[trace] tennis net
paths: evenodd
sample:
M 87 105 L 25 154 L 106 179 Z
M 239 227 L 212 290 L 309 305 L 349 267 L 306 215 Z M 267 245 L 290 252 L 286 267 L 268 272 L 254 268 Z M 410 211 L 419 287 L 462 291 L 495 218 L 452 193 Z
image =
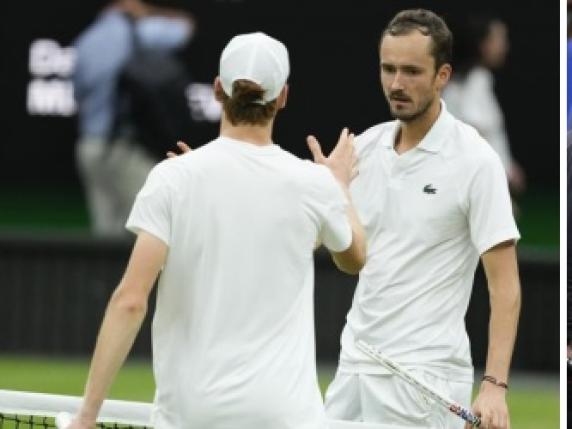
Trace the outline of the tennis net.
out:
M 72 414 L 76 413 L 81 403 L 81 398 L 69 396 L 4 390 L 0 390 L 0 429 L 9 429 L 56 428 L 55 418 L 59 413 L 64 412 Z M 151 414 L 151 404 L 145 403 L 114 400 L 105 400 L 98 418 L 98 428 L 107 428 L 128 429 L 151 428 L 150 418 Z
M 60 413 L 76 413 L 81 403 L 81 398 L 72 396 L 4 390 L 0 390 L 0 429 L 29 429 L 38 428 L 57 429 L 54 418 Z M 121 429 L 151 429 L 151 415 L 152 405 L 148 403 L 113 400 L 105 400 L 98 418 L 98 428 Z M 400 427 L 374 424 L 329 420 L 328 425 L 329 429 L 406 429 Z

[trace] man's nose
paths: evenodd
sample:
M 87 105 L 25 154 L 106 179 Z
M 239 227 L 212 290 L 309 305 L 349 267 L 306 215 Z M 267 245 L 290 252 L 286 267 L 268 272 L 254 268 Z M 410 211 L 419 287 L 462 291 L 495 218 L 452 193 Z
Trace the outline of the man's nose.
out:
M 392 81 L 391 80 L 390 88 L 392 91 L 399 90 L 403 90 L 404 88 L 403 81 L 403 77 L 401 73 L 400 72 L 396 72 Z

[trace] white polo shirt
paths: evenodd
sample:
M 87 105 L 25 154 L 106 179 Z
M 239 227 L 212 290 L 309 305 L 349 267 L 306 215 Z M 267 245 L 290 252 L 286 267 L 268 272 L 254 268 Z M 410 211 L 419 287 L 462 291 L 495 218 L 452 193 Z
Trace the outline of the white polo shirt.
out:
M 349 248 L 353 236 L 347 216 L 347 201 L 339 185 L 326 167 L 298 159 L 274 144 L 262 147 L 222 137 L 190 153 L 161 163 L 152 171 L 137 198 L 127 226 L 132 231 L 147 231 L 164 241 L 170 248 L 160 281 L 152 334 L 154 371 L 157 387 L 153 417 L 156 429 L 206 428 L 213 429 L 323 429 L 325 417 L 316 375 L 313 306 L 313 250 L 318 239 L 334 252 Z
M 398 156 L 394 149 L 395 137 L 399 127 L 399 121 L 386 122 L 370 128 L 357 138 L 356 144 L 359 161 L 359 174 L 352 184 L 351 191 L 354 204 L 365 227 L 368 240 L 367 261 L 359 276 L 359 281 L 341 340 L 340 370 L 350 372 L 383 373 L 384 369 L 355 348 L 355 340 L 362 339 L 376 346 L 390 357 L 405 366 L 422 367 L 440 376 L 456 380 L 472 381 L 472 363 L 464 319 L 470 297 L 475 271 L 480 255 L 495 245 L 507 240 L 517 240 L 519 236 L 513 217 L 506 176 L 498 156 L 473 128 L 456 119 L 447 112 L 445 104 L 441 103 L 442 109 L 437 121 L 417 147 Z

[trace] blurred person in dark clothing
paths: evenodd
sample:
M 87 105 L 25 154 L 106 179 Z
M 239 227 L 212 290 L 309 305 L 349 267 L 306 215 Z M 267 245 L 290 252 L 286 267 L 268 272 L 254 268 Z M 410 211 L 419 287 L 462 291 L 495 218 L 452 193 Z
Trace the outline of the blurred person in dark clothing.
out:
M 495 83 L 493 72 L 504 65 L 509 50 L 508 29 L 505 23 L 499 19 L 484 15 L 471 17 L 468 23 L 459 31 L 455 32 L 458 55 L 452 80 L 445 89 L 443 96 L 451 113 L 468 124 L 474 126 L 499 155 L 506 171 L 510 187 L 513 192 L 519 193 L 523 192 L 526 186 L 526 179 L 524 171 L 512 155 L 506 130 L 503 112 L 495 94 L 494 87 Z
M 77 54 L 76 68 L 74 74 L 74 92 L 78 104 L 79 136 L 76 151 L 76 162 L 85 190 L 93 233 L 100 236 L 119 236 L 124 234 L 124 225 L 136 194 L 156 161 L 139 145 L 134 136 L 133 125 L 129 120 L 127 98 L 118 90 L 122 72 L 134 55 L 136 38 L 138 47 L 160 51 L 171 52 L 181 48 L 188 42 L 195 28 L 194 19 L 186 12 L 176 9 L 155 6 L 140 0 L 119 0 L 109 4 L 86 30 L 81 33 L 74 43 Z

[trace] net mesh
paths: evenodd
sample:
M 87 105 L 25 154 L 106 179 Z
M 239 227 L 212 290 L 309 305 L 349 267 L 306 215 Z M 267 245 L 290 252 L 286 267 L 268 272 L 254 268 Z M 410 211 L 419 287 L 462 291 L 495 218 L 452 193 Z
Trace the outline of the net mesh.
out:
M 0 413 L 0 429 L 20 429 L 43 428 L 56 428 L 54 418 L 43 416 L 34 416 L 30 415 L 26 416 L 9 414 Z M 139 429 L 141 428 L 146 429 L 151 427 L 143 426 L 125 425 L 113 423 L 98 423 L 97 428 L 122 429 Z
M 0 390 L 0 429 L 57 428 L 54 417 L 63 412 L 73 414 L 77 411 L 81 403 L 80 397 Z M 103 403 L 98 420 L 97 428 L 138 429 L 151 428 L 150 420 L 151 410 L 151 404 L 125 401 L 108 400 Z

